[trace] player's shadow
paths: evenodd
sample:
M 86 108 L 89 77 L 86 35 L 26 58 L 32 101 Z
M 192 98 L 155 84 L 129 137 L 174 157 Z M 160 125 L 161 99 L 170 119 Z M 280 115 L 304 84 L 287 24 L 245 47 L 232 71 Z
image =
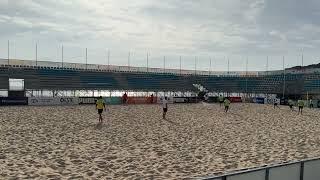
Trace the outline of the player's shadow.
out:
M 95 127 L 96 130 L 101 130 L 103 126 L 103 124 L 104 123 L 100 122 L 96 124 Z
M 307 116 L 313 118 L 319 118 L 320 116 L 313 115 L 309 114 L 302 114 L 302 116 Z
M 175 122 L 171 121 L 168 119 L 162 119 L 165 121 L 169 123 L 174 125 L 179 126 L 179 124 Z

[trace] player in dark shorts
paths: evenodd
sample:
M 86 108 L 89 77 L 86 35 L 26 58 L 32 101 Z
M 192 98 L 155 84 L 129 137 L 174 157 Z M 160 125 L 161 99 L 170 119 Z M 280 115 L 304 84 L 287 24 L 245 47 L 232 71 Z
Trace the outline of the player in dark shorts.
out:
M 126 92 L 122 97 L 122 102 L 124 105 L 127 104 L 128 98 L 128 96 Z
M 228 112 L 230 104 L 231 103 L 229 99 L 225 98 L 224 102 L 225 110 L 226 114 Z
M 224 97 L 220 95 L 218 98 L 218 99 L 220 106 L 221 107 L 224 102 Z
M 288 101 L 289 106 L 291 111 L 294 111 L 293 107 L 294 103 L 290 98 Z
M 99 118 L 99 122 L 100 124 L 103 120 L 102 115 L 104 109 L 106 109 L 105 107 L 105 103 L 102 97 L 101 96 L 97 99 L 96 104 L 96 109 L 98 110 Z
M 302 111 L 304 106 L 304 103 L 302 99 L 301 99 L 299 100 L 298 101 L 298 105 L 299 109 L 298 114 L 300 114 L 300 112 L 302 116 Z
M 276 107 L 280 109 L 280 107 L 278 107 L 278 104 L 276 99 L 274 99 L 274 110 Z
M 164 97 L 163 101 L 162 99 L 163 109 L 163 119 L 166 119 L 166 114 L 168 110 L 168 102 L 167 97 Z

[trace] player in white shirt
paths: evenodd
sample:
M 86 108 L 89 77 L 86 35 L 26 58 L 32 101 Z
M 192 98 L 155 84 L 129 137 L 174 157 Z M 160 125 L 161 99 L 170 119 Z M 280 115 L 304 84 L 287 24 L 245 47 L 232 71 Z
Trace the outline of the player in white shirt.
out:
M 162 99 L 163 109 L 163 119 L 166 119 L 166 114 L 168 110 L 168 102 L 167 97 L 164 97 L 163 101 Z

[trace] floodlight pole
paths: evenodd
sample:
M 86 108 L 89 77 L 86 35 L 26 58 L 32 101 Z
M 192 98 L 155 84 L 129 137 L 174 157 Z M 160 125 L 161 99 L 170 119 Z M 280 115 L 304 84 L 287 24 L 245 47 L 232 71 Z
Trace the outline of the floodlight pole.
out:
M 166 65 L 165 67 L 166 63 L 165 65 L 166 61 L 166 57 L 164 55 L 163 60 L 163 64 L 164 74 L 166 71 Z
M 7 62 L 8 60 L 7 64 L 10 65 L 9 61 L 10 63 L 10 42 L 8 39 L 7 46 L 8 53 L 7 51 L 8 55 L 7 53 L 8 57 Z
M 129 50 L 128 57 L 128 70 L 130 70 L 130 52 Z
M 87 47 L 86 49 L 86 71 L 87 69 Z
M 62 69 L 64 65 L 64 48 L 62 44 L 62 50 L 61 54 L 62 52 L 61 56 L 62 60 L 61 58 L 62 62 L 61 60 L 62 64 Z
M 37 50 L 38 52 L 37 44 L 36 42 L 36 57 L 35 58 L 36 62 L 36 66 L 37 66 L 38 58 L 38 54 Z
M 210 56 L 210 64 L 209 71 L 209 75 L 211 75 L 212 67 L 212 61 Z
M 107 61 L 108 65 L 108 70 L 110 70 L 110 50 L 108 48 L 107 53 L 107 60 L 108 62 Z
M 285 72 L 286 74 L 285 67 L 285 63 L 284 65 L 285 58 L 283 55 L 283 82 L 284 80 L 283 85 L 283 99 L 285 97 L 285 93 L 286 83 L 286 77 Z
M 181 59 L 181 55 L 179 60 L 180 62 L 180 76 L 182 71 L 181 66 L 181 62 L 182 64 Z
M 195 56 L 195 76 L 197 73 L 197 56 Z
M 147 51 L 147 72 L 149 72 L 149 53 Z
M 230 69 L 229 65 L 230 67 L 229 57 L 227 62 L 228 64 L 228 76 L 230 73 Z

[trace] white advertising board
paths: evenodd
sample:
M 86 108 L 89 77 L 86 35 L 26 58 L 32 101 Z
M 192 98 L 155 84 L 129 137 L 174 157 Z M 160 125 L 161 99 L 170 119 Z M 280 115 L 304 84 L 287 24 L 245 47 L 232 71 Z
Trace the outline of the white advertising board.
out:
M 167 100 L 169 104 L 172 104 L 174 102 L 173 97 L 167 97 Z M 162 99 L 163 101 L 164 97 L 157 97 L 157 102 L 158 104 L 162 104 Z
M 78 105 L 79 103 L 79 98 L 75 97 L 32 97 L 28 98 L 28 105 L 35 106 L 42 106 L 59 105 Z

